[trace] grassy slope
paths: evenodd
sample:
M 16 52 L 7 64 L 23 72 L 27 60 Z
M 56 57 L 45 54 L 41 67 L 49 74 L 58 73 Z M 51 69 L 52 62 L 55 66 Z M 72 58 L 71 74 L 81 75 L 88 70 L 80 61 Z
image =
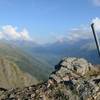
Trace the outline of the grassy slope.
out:
M 24 52 L 19 48 L 13 45 L 8 44 L 3 42 L 0 42 L 0 55 L 1 57 L 5 57 L 5 58 L 10 60 L 11 61 L 12 61 L 24 71 L 29 73 L 40 81 L 45 80 L 47 79 L 49 74 L 52 70 L 50 67 L 50 65 L 44 61 L 37 59 L 33 57 L 25 52 Z
M 14 62 L 8 60 L 8 59 L 1 57 L 0 58 L 0 87 L 4 88 L 8 88 L 6 89 L 11 88 L 23 87 L 28 86 L 33 84 L 37 84 L 38 83 L 37 79 L 29 75 L 29 74 L 22 71 L 20 69 Z

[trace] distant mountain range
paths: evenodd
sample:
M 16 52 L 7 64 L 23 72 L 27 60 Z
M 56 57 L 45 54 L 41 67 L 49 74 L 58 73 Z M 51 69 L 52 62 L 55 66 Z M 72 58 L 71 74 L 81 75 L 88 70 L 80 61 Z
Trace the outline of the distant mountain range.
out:
M 57 41 L 53 43 L 49 44 L 50 43 L 46 44 L 40 45 L 31 41 L 9 41 L 9 43 L 13 46 L 17 47 L 26 52 L 33 57 L 34 57 L 39 60 L 43 60 L 42 61 L 49 64 L 49 66 L 50 66 L 54 65 L 53 66 L 57 63 L 59 62 L 62 57 L 69 56 L 82 57 L 95 64 L 99 64 L 98 63 L 100 64 L 100 57 L 99 57 L 95 43 L 93 39 L 82 39 L 75 42 L 69 41 L 65 39 L 62 41 Z
M 28 41 L 13 41 L 1 40 L 0 43 L 0 64 L 0 69 L 4 70 L 1 72 L 0 70 L 0 86 L 2 86 L 2 82 L 5 81 L 5 85 L 4 86 L 8 87 L 19 86 L 22 84 L 35 84 L 39 82 L 47 80 L 47 79 L 54 68 L 54 67 L 62 58 L 63 57 L 67 56 L 67 57 L 71 56 L 70 57 L 74 56 L 75 57 L 81 57 L 86 59 L 94 64 L 100 64 L 100 58 L 98 55 L 95 44 L 96 43 L 92 40 L 88 40 L 84 39 L 74 43 L 63 41 L 62 42 L 58 41 L 54 43 L 50 44 L 41 45 Z M 29 83 L 25 83 L 25 80 L 20 80 L 22 79 L 18 76 L 23 77 L 23 76 L 30 80 Z M 10 76 L 11 78 L 12 76 L 11 81 L 8 81 Z M 15 73 L 20 73 L 18 74 L 13 74 Z M 2 62 L 3 60 L 4 64 Z M 9 85 L 9 86 L 7 85 L 8 83 Z M 9 77 L 4 77 L 7 76 Z M 19 79 L 18 81 L 16 80 Z M 12 85 L 11 83 L 12 81 Z M 8 70 L 10 71 L 7 71 Z M 12 70 L 14 71 L 11 71 Z M 23 74 L 24 73 L 26 74 Z
M 45 61 L 54 66 L 57 62 L 59 62 L 62 57 L 69 56 L 67 57 L 71 56 L 70 57 L 76 56 L 74 57 L 82 57 L 95 64 L 100 64 L 100 58 L 98 54 L 94 40 L 90 39 L 91 40 L 87 39 L 82 39 L 73 43 L 66 41 L 68 40 L 64 41 L 60 42 L 61 41 L 54 42 L 56 43 L 41 45 L 35 44 L 35 45 L 31 43 L 30 45 L 30 43 L 27 45 L 25 45 L 21 46 L 22 49 L 38 59 L 38 58 L 41 59 L 45 60 Z

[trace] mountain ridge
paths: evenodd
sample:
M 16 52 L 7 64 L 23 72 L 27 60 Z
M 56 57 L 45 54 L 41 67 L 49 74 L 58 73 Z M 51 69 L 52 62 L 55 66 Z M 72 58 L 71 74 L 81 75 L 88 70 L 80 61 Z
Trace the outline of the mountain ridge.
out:
M 100 100 L 100 65 L 97 67 L 89 62 L 82 58 L 71 57 L 67 57 L 63 59 L 55 66 L 55 69 L 50 75 L 48 80 L 42 83 L 23 88 L 24 89 L 15 89 L 9 90 L 1 89 L 1 94 L 0 99 L 3 100 L 8 100 L 12 99 L 19 100 L 17 99 L 24 100 Z
M 8 60 L 8 59 L 1 57 L 0 58 L 0 87 L 7 89 L 13 88 L 16 87 L 16 88 L 19 87 L 23 87 L 28 86 L 32 84 L 37 84 L 38 82 L 35 77 L 33 77 L 29 74 L 25 72 L 24 72 L 21 70 L 20 69 L 14 62 Z
M 1 69 L 6 70 L 4 71 L 2 72 L 1 79 L 1 83 L 3 79 L 4 80 L 6 81 L 11 77 L 12 77 L 14 76 L 11 76 L 9 78 L 5 78 L 2 76 L 5 76 L 5 71 L 7 72 L 7 69 L 3 68 L 6 67 L 6 68 L 10 69 L 8 73 L 7 74 L 6 72 L 6 76 L 9 76 L 8 74 L 16 75 L 13 73 L 16 73 L 14 69 L 14 68 L 19 70 L 17 70 L 17 72 L 19 71 L 20 73 L 20 70 L 22 74 L 24 71 L 26 77 L 27 76 L 31 77 L 30 79 L 29 77 L 29 81 L 33 76 L 33 81 L 30 83 L 35 84 L 39 82 L 47 79 L 49 74 L 52 70 L 53 69 L 49 67 L 51 66 L 43 60 L 43 62 L 41 59 L 37 59 L 37 58 L 32 56 L 19 47 L 10 43 L 6 41 L 1 41 L 0 44 L 0 60 L 2 60 L 3 58 L 4 64 L 2 63 L 0 63 Z M 19 84 L 18 81 L 13 82 L 11 83 L 15 83 L 8 86 L 8 82 L 5 82 L 5 86 L 6 84 L 8 89 L 9 88 L 16 86 L 13 84 Z M 13 72 L 10 71 L 13 69 Z M 7 65 L 5 62 L 7 61 Z M 16 85 L 19 86 L 20 88 L 20 85 Z M 19 74 L 18 78 L 20 76 Z M 15 77 L 16 79 L 17 77 L 17 76 Z M 19 83 L 21 81 L 20 79 Z M 24 76 L 23 74 L 22 76 Z M 28 80 L 28 78 L 26 79 Z M 27 81 L 26 83 L 28 83 Z M 4 65 L 5 63 L 5 66 Z

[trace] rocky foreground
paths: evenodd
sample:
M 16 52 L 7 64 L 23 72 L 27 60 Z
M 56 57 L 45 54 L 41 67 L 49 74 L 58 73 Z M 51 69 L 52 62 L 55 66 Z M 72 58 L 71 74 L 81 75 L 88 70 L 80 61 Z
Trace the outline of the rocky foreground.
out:
M 93 65 L 85 60 L 86 59 L 78 58 L 63 58 L 60 63 L 56 66 L 55 67 L 55 71 L 51 73 L 51 74 L 49 78 L 46 82 L 36 85 L 35 85 L 21 89 L 17 88 L 18 89 L 13 89 L 7 90 L 3 88 L 0 88 L 0 100 L 100 100 L 100 66 Z

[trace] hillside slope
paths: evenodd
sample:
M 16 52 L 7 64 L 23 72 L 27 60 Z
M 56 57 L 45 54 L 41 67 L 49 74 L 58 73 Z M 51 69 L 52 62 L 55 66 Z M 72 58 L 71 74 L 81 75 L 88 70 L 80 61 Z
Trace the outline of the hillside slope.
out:
M 0 87 L 8 89 L 8 88 L 12 88 L 23 87 L 38 83 L 37 79 L 31 76 L 30 74 L 26 73 L 21 70 L 20 69 L 15 63 L 8 60 L 9 59 L 1 58 L 0 56 Z
M 13 100 L 11 99 L 18 100 L 100 100 L 100 66 L 93 65 L 85 60 L 86 59 L 78 58 L 65 58 L 61 60 L 57 66 L 55 66 L 55 71 L 51 73 L 50 77 L 49 77 L 48 81 L 45 82 L 37 85 L 35 85 L 21 89 L 15 89 L 9 90 L 1 89 L 1 93 L 0 98 L 2 100 Z
M 37 83 L 37 81 L 40 82 L 46 80 L 48 78 L 49 74 L 52 70 L 52 68 L 50 68 L 49 64 L 45 62 L 40 59 L 37 59 L 34 57 L 25 52 L 17 46 L 12 43 L 12 44 L 6 41 L 0 41 L 0 58 L 3 58 L 3 61 L 8 61 L 7 62 L 7 63 L 5 62 L 6 69 L 7 68 L 8 68 L 6 64 L 8 64 L 9 64 L 10 68 L 9 70 L 10 75 L 11 74 L 13 73 L 10 73 L 11 72 L 13 72 L 10 70 L 14 69 L 14 66 L 16 66 L 16 68 L 26 73 L 32 77 L 33 77 L 34 81 L 34 83 Z M 0 76 L 3 81 L 4 77 L 2 76 Z M 1 63 L 1 67 L 5 67 L 2 65 Z M 4 70 L 2 74 L 6 74 L 4 72 Z M 11 75 L 12 80 L 13 78 L 13 76 Z M 19 84 L 18 82 L 16 81 L 17 83 L 15 84 Z M 7 84 L 6 81 L 5 84 Z M 8 63 L 13 63 L 11 64 Z

